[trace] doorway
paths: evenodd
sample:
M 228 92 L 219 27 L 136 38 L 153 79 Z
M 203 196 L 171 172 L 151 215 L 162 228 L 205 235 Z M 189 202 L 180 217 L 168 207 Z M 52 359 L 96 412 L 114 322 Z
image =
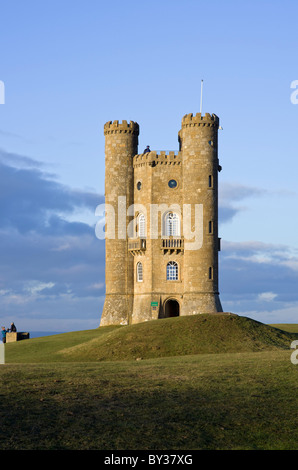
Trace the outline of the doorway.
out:
M 179 316 L 180 310 L 179 302 L 173 299 L 170 299 L 166 301 L 165 306 L 165 318 L 174 317 L 175 317 Z

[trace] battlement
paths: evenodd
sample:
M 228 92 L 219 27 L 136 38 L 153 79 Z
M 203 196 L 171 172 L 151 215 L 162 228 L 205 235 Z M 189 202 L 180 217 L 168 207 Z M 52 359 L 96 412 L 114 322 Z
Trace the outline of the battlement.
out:
M 125 120 L 124 119 L 121 123 L 117 120 L 113 121 L 108 121 L 104 126 L 104 135 L 118 133 L 126 133 L 130 134 L 139 135 L 139 127 L 138 123 L 131 121 L 129 123 Z
M 185 115 L 182 119 L 182 128 L 188 127 L 199 126 L 206 126 L 219 127 L 219 117 L 214 114 L 210 115 L 209 113 L 205 113 L 205 115 L 200 114 L 202 113 L 196 113 L 198 114 L 194 115 L 192 113 Z
M 151 166 L 155 166 L 159 164 L 167 164 L 171 165 L 176 164 L 180 165 L 182 161 L 182 156 L 181 152 L 169 151 L 168 153 L 165 151 L 161 151 L 158 154 L 157 151 L 151 151 L 151 152 L 135 155 L 133 159 L 133 163 L 134 167 L 139 166 L 147 165 Z
M 108 232 L 105 237 L 105 273 L 106 295 L 100 325 L 130 325 L 165 318 L 222 312 L 218 289 L 219 252 L 218 219 L 218 140 L 219 118 L 214 114 L 181 114 L 182 126 L 179 130 L 177 146 L 156 145 L 157 135 L 151 137 L 151 146 L 147 136 L 139 148 L 139 125 L 133 121 L 109 121 L 104 124 L 105 144 L 105 203 L 112 209 L 113 223 L 108 224 Z

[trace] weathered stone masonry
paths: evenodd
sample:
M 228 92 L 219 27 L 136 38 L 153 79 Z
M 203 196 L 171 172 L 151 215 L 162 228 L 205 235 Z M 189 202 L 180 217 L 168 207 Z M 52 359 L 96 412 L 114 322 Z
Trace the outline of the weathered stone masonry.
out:
M 115 224 L 116 230 L 115 238 L 106 237 L 106 297 L 100 325 L 131 324 L 171 316 L 222 312 L 218 289 L 218 253 L 220 246 L 218 235 L 218 172 L 221 168 L 218 159 L 218 138 L 219 118 L 214 114 L 189 114 L 183 117 L 181 128 L 178 134 L 179 152 L 154 152 L 138 154 L 139 125 L 134 122 L 107 122 L 104 127 L 105 141 L 105 202 L 114 208 L 115 220 L 106 220 L 107 224 Z M 196 249 L 194 244 L 196 229 L 201 238 Z M 125 220 L 125 227 L 117 234 L 118 222 Z M 192 233 L 183 233 L 187 222 Z M 134 204 L 134 211 L 130 214 L 127 209 Z M 196 206 L 198 210 L 196 219 Z

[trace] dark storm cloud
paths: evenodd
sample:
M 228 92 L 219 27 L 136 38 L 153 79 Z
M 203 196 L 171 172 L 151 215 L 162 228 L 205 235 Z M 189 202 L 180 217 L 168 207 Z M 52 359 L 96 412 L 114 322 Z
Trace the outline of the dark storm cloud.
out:
M 223 302 L 227 300 L 234 302 L 239 311 L 255 310 L 256 311 L 266 307 L 267 310 L 275 310 L 279 306 L 298 302 L 298 254 L 289 247 L 281 245 L 276 245 L 257 242 L 249 242 L 235 243 L 223 241 L 220 256 L 220 289 L 222 293 Z
M 237 214 L 243 210 L 243 207 L 236 205 L 246 199 L 254 197 L 260 197 L 266 194 L 266 190 L 261 189 L 253 187 L 250 187 L 243 185 L 228 183 L 224 182 L 219 185 L 219 223 L 226 223 L 232 220 Z
M 1 307 L 0 316 L 10 321 L 24 321 L 25 328 L 36 329 L 35 323 L 50 325 L 53 321 L 55 326 L 50 327 L 57 331 L 62 323 L 68 329 L 98 326 L 103 303 L 105 270 L 104 240 L 99 240 L 95 234 L 96 219 L 94 214 L 96 207 L 104 202 L 103 196 L 86 191 L 79 191 L 63 185 L 56 180 L 54 175 L 45 170 L 44 165 L 34 159 L 0 151 L 0 299 Z M 220 283 L 221 299 L 225 310 L 241 313 L 262 308 L 267 311 L 282 310 L 285 306 L 298 304 L 298 254 L 291 252 L 289 247 L 266 244 L 257 242 L 232 243 L 223 241 L 220 256 Z M 219 216 L 222 223 L 231 221 L 243 208 L 239 204 L 249 197 L 261 197 L 265 191 L 238 185 L 225 183 L 221 185 L 219 201 Z M 84 223 L 75 213 L 88 214 L 89 223 Z
M 67 215 L 72 213 L 77 209 L 88 209 L 94 211 L 97 205 L 103 202 L 104 198 L 95 194 L 71 189 L 53 180 L 50 175 L 38 168 L 18 168 L 7 163 L 8 157 L 3 158 L 3 151 L 0 161 L 0 229 L 16 229 L 20 232 L 25 233 L 29 231 L 35 231 L 49 234 L 51 233 L 55 234 L 86 233 L 88 227 L 83 224 L 66 222 L 60 214 Z M 14 156 L 10 161 L 15 164 L 29 163 L 34 161 L 23 157 Z
M 38 319 L 51 313 L 52 318 L 59 317 L 67 312 L 71 316 L 71 305 L 75 316 L 81 300 L 85 299 L 88 312 L 82 312 L 86 317 L 95 315 L 99 323 L 99 299 L 104 293 L 104 242 L 97 239 L 95 235 L 95 210 L 97 205 L 104 202 L 104 197 L 87 191 L 76 190 L 65 186 L 56 181 L 53 175 L 45 171 L 43 165 L 30 158 L 6 153 L 2 151 L 0 155 L 0 282 L 1 316 L 13 311 L 15 316 L 27 317 L 27 321 L 38 312 Z M 74 219 L 77 211 L 85 214 L 91 222 L 87 223 Z M 50 312 L 54 305 L 57 310 Z
M 77 295 L 90 294 L 90 285 L 104 283 L 104 242 L 99 240 L 92 234 L 72 236 L 44 236 L 39 234 L 31 235 L 24 235 L 17 232 L 7 233 L 0 232 L 1 241 L 0 248 L 0 289 L 9 289 L 13 288 L 14 292 L 21 293 L 27 283 L 36 280 L 45 283 L 54 283 L 56 287 L 51 289 L 50 295 L 71 290 Z M 99 292 L 104 293 L 103 285 Z
M 17 168 L 41 168 L 44 166 L 43 163 L 29 157 L 22 155 L 17 154 L 10 152 L 5 151 L 2 149 L 0 149 L 0 162 L 1 162 L 9 166 L 11 166 Z

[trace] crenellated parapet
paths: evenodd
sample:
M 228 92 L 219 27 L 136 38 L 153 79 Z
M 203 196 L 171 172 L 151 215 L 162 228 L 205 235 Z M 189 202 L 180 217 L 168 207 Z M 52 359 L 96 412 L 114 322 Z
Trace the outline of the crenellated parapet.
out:
M 105 144 L 105 200 L 107 211 L 105 238 L 105 300 L 100 326 L 132 324 L 176 316 L 222 312 L 218 289 L 218 257 L 219 247 L 218 224 L 218 140 L 219 118 L 214 114 L 185 114 L 178 135 L 179 146 L 174 152 L 175 147 L 165 147 L 161 150 L 151 142 L 152 151 L 139 149 L 139 124 L 133 121 L 109 121 L 104 124 Z
M 104 126 L 104 135 L 111 134 L 122 133 L 126 133 L 130 134 L 139 135 L 139 127 L 138 123 L 131 121 L 129 123 L 125 120 L 124 119 L 121 123 L 117 120 L 113 121 L 108 121 Z
M 133 167 L 142 166 L 146 165 L 154 167 L 154 166 L 163 164 L 164 165 L 180 165 L 182 162 L 182 152 L 177 152 L 171 151 L 167 153 L 166 151 L 160 151 L 158 154 L 155 150 L 144 154 L 135 155 L 133 159 Z
M 182 119 L 182 128 L 189 127 L 200 126 L 204 126 L 219 127 L 219 117 L 214 114 L 210 115 L 209 113 L 205 113 L 205 115 L 200 114 L 202 113 L 196 113 L 198 114 L 194 115 L 192 113 L 185 115 Z

